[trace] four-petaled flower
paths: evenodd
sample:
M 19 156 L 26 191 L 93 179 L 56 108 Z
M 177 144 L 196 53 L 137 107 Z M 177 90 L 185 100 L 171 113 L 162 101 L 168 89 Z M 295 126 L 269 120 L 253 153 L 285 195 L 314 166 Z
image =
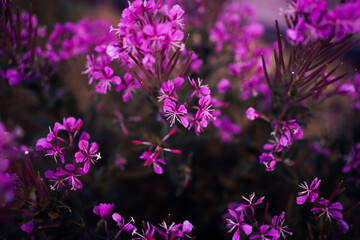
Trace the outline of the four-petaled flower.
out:
M 318 189 L 321 182 L 321 180 L 317 178 L 315 178 L 310 185 L 310 187 L 308 187 L 308 185 L 306 181 L 305 180 L 303 184 L 299 184 L 300 187 L 306 191 L 299 192 L 298 195 L 299 195 L 296 200 L 297 204 L 302 205 L 307 199 L 309 197 L 311 202 L 314 202 L 318 197 L 319 189 Z
M 86 140 L 81 140 L 78 145 L 80 151 L 76 153 L 75 154 L 76 162 L 79 163 L 84 163 L 84 165 L 83 169 L 85 173 L 88 173 L 90 166 L 90 161 L 93 165 L 94 164 L 98 161 L 97 160 L 101 159 L 100 153 L 97 153 L 98 149 L 98 146 L 96 142 L 91 143 L 90 150 L 89 147 L 89 142 Z
M 228 210 L 229 214 L 236 220 L 234 221 L 230 219 L 226 219 L 229 227 L 230 227 L 229 231 L 227 232 L 232 232 L 235 228 L 236 230 L 232 238 L 232 240 L 239 240 L 240 238 L 240 229 L 245 232 L 246 236 L 247 235 L 251 234 L 252 230 L 252 226 L 246 223 L 244 223 L 244 214 L 241 210 L 240 214 L 239 214 L 233 210 L 229 209 Z
M 125 219 L 119 214 L 118 213 L 114 213 L 112 216 L 113 220 L 116 221 L 118 226 L 119 226 L 120 230 L 120 231 L 117 235 L 123 231 L 130 232 L 131 232 L 137 229 L 136 228 L 133 224 L 135 222 L 134 219 L 131 219 L 129 222 L 125 223 Z M 113 238 L 116 239 L 116 238 L 117 237 Z
M 275 229 L 271 228 L 271 226 L 267 225 L 261 225 L 259 229 L 257 234 L 252 236 L 250 239 L 265 240 L 277 240 L 280 236 L 279 237 L 279 232 Z
M 251 193 L 253 194 L 249 195 L 249 199 L 245 198 L 247 197 L 242 196 L 242 198 L 248 202 L 248 204 L 241 204 L 234 210 L 237 211 L 242 211 L 247 208 L 250 207 L 250 208 L 254 213 L 254 206 L 261 204 L 263 200 L 266 197 L 264 196 L 260 197 L 256 202 L 253 202 L 253 201 L 255 194 L 256 193 Z
M 77 168 L 72 164 L 66 164 L 65 166 L 65 170 L 63 169 L 58 170 L 55 175 L 59 177 L 63 177 L 65 182 L 66 180 L 68 184 L 72 186 L 71 190 L 75 190 L 80 189 L 84 186 L 83 185 L 79 179 L 77 177 L 81 176 L 86 174 L 82 168 Z
M 167 117 L 167 120 L 170 120 L 170 127 L 172 127 L 175 122 L 175 120 L 179 121 L 185 128 L 189 125 L 188 120 L 183 116 L 187 114 L 187 110 L 184 105 L 178 104 L 168 99 L 164 101 L 164 104 L 163 109 L 165 117 Z
M 286 238 L 286 234 L 292 235 L 292 232 L 291 232 L 287 230 L 288 228 L 287 226 L 283 226 L 285 221 L 284 216 L 285 216 L 285 212 L 283 211 L 279 216 L 275 216 L 273 217 L 272 222 L 274 229 L 278 231 L 280 235 L 284 238 Z
M 101 93 L 107 93 L 107 91 L 111 89 L 111 85 L 113 84 L 117 85 L 121 84 L 121 79 L 119 76 L 115 76 L 114 73 L 113 69 L 107 66 L 105 66 L 103 72 L 99 72 L 97 71 L 93 73 L 93 77 L 98 80 L 100 81 L 96 86 L 96 92 Z

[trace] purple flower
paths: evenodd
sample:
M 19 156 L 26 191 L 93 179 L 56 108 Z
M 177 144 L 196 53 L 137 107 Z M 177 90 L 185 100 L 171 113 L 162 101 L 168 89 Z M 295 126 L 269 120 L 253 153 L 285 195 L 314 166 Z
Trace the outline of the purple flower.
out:
M 231 85 L 229 80 L 225 78 L 222 78 L 218 84 L 216 86 L 219 93 L 224 93 L 230 89 L 231 89 Z
M 280 235 L 284 238 L 286 238 L 286 235 L 284 234 L 292 235 L 292 232 L 291 232 L 287 230 L 288 228 L 287 226 L 283 226 L 285 221 L 284 216 L 285 216 L 285 212 L 284 211 L 278 216 L 274 216 L 272 220 L 272 224 L 274 229 L 278 231 Z
M 161 175 L 163 172 L 163 170 L 160 164 L 159 163 L 166 165 L 166 164 L 163 160 L 158 158 L 159 152 L 153 152 L 149 150 L 147 151 L 146 151 L 138 158 L 142 159 L 146 159 L 145 163 L 144 161 L 144 166 L 153 165 L 153 166 L 155 173 Z
M 124 81 L 117 87 L 116 91 L 121 92 L 123 92 L 123 96 L 122 97 L 124 102 L 128 102 L 131 98 L 132 100 L 133 95 L 136 90 L 136 89 L 141 87 L 141 84 L 133 78 L 131 74 L 127 73 L 124 76 Z
M 249 98 L 249 96 L 255 97 L 259 95 L 259 93 L 260 93 L 266 96 L 269 95 L 269 90 L 265 83 L 257 76 L 255 74 L 253 77 L 252 75 L 248 81 L 244 81 L 241 85 L 242 89 L 242 99 L 245 100 Z
M 45 177 L 51 179 L 50 181 L 54 182 L 54 184 L 52 185 L 50 185 L 50 189 L 53 190 L 57 189 L 55 190 L 61 191 L 65 186 L 65 179 L 66 177 L 62 175 L 60 176 L 58 176 L 55 172 L 51 170 L 47 170 L 45 173 Z M 61 168 L 57 168 L 56 172 L 57 171 L 58 172 L 62 170 Z
M 159 163 L 166 165 L 166 164 L 163 160 L 158 158 L 160 151 L 164 151 L 171 152 L 176 154 L 180 154 L 182 152 L 181 151 L 177 149 L 173 149 L 165 148 L 161 146 L 163 143 L 165 141 L 178 130 L 174 129 L 173 129 L 165 136 L 164 136 L 159 145 L 156 145 L 149 142 L 139 141 L 135 140 L 131 142 L 133 142 L 133 144 L 140 145 L 146 145 L 150 146 L 149 150 L 145 151 L 139 158 L 142 159 L 146 159 L 144 166 L 153 165 L 155 173 L 159 174 L 163 174 L 163 170 Z
M 261 153 L 263 154 L 259 157 L 260 161 L 260 164 L 264 164 L 266 168 L 265 170 L 268 171 L 272 171 L 276 168 L 275 167 L 277 160 L 271 153 Z
M 316 212 L 320 211 L 321 213 L 317 216 L 320 217 L 325 214 L 326 218 L 330 223 L 333 218 L 336 222 L 337 222 L 341 230 L 344 232 L 348 231 L 349 226 L 348 225 L 343 219 L 343 214 L 342 216 L 341 210 L 343 209 L 342 204 L 338 202 L 332 203 L 328 200 L 324 199 L 325 200 L 320 201 L 317 203 L 318 207 L 312 208 L 311 211 Z
M 211 112 L 215 110 L 211 109 L 212 105 L 211 104 L 211 97 L 212 96 L 208 95 L 201 98 L 200 97 L 199 103 L 197 108 L 198 110 L 196 114 L 197 115 L 205 120 L 211 120 L 215 119 Z
M 136 228 L 133 224 L 135 222 L 134 219 L 131 219 L 129 222 L 125 223 L 125 219 L 119 214 L 118 213 L 114 213 L 112 216 L 112 219 L 117 222 L 118 227 L 120 228 L 120 232 L 122 231 L 131 232 L 137 229 Z M 114 239 L 116 239 L 115 237 Z
M 246 223 L 244 223 L 244 212 L 243 214 L 242 210 L 240 214 L 230 209 L 228 209 L 229 214 L 236 220 L 234 221 L 230 219 L 227 219 L 226 218 L 228 227 L 230 228 L 228 232 L 232 232 L 235 228 L 236 230 L 232 238 L 232 240 L 239 240 L 240 238 L 240 229 L 247 235 L 251 234 L 252 230 L 252 226 Z
M 271 226 L 267 225 L 261 225 L 259 229 L 257 234 L 250 237 L 252 238 L 249 239 L 266 240 L 277 240 L 280 236 L 279 232 L 275 229 L 271 228 Z
M 255 109 L 251 107 L 249 107 L 246 112 L 246 115 L 249 120 L 252 120 L 250 121 L 257 119 L 255 118 L 259 118 L 262 116 L 258 113 L 257 113 Z
M 61 128 L 65 130 L 69 133 L 71 134 L 76 130 L 80 130 L 83 124 L 83 123 L 81 119 L 76 120 L 74 117 L 70 117 L 68 118 L 63 118 L 63 123 L 61 127 Z
M 191 129 L 192 126 L 194 126 L 195 132 L 198 137 L 202 131 L 203 133 L 203 128 L 206 128 L 208 124 L 208 121 L 203 118 L 197 113 L 199 113 L 198 111 L 194 118 L 194 116 L 190 116 L 191 118 L 191 123 L 189 125 L 188 129 Z
M 113 202 L 112 204 L 100 203 L 99 205 L 95 205 L 93 209 L 93 211 L 96 215 L 100 216 L 103 220 L 107 220 L 110 216 L 113 210 L 114 206 Z
M 81 140 L 78 145 L 80 151 L 75 153 L 76 162 L 79 163 L 79 162 L 84 163 L 84 165 L 83 169 L 85 173 L 88 173 L 90 166 L 90 161 L 93 165 L 94 164 L 98 161 L 97 160 L 101 159 L 100 153 L 97 153 L 98 149 L 98 147 L 97 143 L 91 143 L 90 150 L 89 147 L 89 142 L 86 140 Z
M 211 90 L 209 89 L 208 85 L 201 85 L 203 80 L 202 81 L 199 77 L 197 80 L 197 85 L 196 82 L 194 79 L 190 79 L 190 76 L 188 79 L 190 83 L 193 87 L 196 90 L 192 90 L 192 93 L 196 95 L 199 98 L 205 97 L 211 94 Z
M 249 195 L 249 199 L 245 198 L 247 197 L 242 196 L 242 198 L 248 202 L 248 204 L 241 204 L 234 210 L 238 212 L 241 211 L 242 211 L 249 207 L 252 211 L 253 213 L 254 211 L 254 206 L 261 204 L 263 200 L 266 197 L 264 196 L 263 196 L 260 198 L 255 202 L 253 202 L 253 201 L 255 194 L 256 193 L 251 193 L 253 194 Z
M 32 234 L 33 233 L 34 225 L 34 220 L 32 220 L 28 222 L 21 225 L 21 230 L 29 234 Z
M 356 146 L 351 148 L 349 153 L 346 155 L 341 157 L 346 161 L 346 162 L 345 166 L 344 166 L 342 171 L 345 173 L 350 171 L 352 169 L 356 169 L 360 164 L 360 143 L 357 143 Z
M 65 182 L 66 180 L 68 184 L 72 186 L 71 189 L 72 190 L 82 189 L 83 185 L 79 179 L 77 177 L 81 176 L 86 174 L 82 168 L 77 168 L 72 164 L 66 164 L 65 166 L 65 170 L 63 169 L 61 169 L 54 174 L 58 177 L 63 177 Z
M 180 77 L 178 77 L 173 80 L 169 80 L 162 83 L 162 87 L 159 90 L 159 94 L 158 101 L 160 101 L 168 99 L 172 99 L 176 101 L 177 101 L 178 98 L 176 94 L 176 90 L 180 87 L 181 87 L 184 81 L 184 78 Z
M 25 80 L 26 80 L 25 76 L 18 71 L 17 70 L 9 69 L 6 72 L 6 78 L 7 78 L 10 85 L 15 85 L 20 83 Z
M 184 105 L 178 104 L 177 104 L 169 99 L 164 101 L 163 110 L 168 121 L 169 119 L 170 121 L 170 127 L 172 127 L 175 122 L 176 119 L 178 121 L 186 128 L 188 125 L 189 124 L 187 120 L 187 119 L 183 116 L 187 114 L 187 110 Z
M 307 199 L 309 197 L 311 202 L 314 202 L 318 197 L 319 189 L 318 189 L 321 182 L 321 180 L 316 177 L 312 182 L 309 188 L 308 185 L 306 181 L 305 180 L 303 184 L 299 184 L 300 187 L 306 191 L 299 192 L 298 195 L 299 195 L 296 200 L 297 204 L 302 205 Z
M 113 69 L 107 66 L 105 66 L 102 72 L 99 72 L 97 71 L 93 73 L 93 77 L 98 80 L 100 81 L 96 86 L 96 92 L 105 94 L 109 90 L 111 89 L 112 84 L 118 85 L 121 84 L 121 80 L 120 77 L 114 75 L 114 73 Z

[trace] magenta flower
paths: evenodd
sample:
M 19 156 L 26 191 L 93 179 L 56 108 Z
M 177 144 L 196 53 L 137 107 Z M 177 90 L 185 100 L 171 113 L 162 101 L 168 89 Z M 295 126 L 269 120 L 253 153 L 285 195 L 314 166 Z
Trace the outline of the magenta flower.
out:
M 273 228 L 278 231 L 281 236 L 282 236 L 285 240 L 286 236 L 285 234 L 292 235 L 292 232 L 291 232 L 287 230 L 288 228 L 287 226 L 283 226 L 285 221 L 284 216 L 285 216 L 285 212 L 284 211 L 278 216 L 274 216 L 272 220 Z
M 46 156 L 53 156 L 55 160 L 56 164 L 57 162 L 57 158 L 60 158 L 62 163 L 65 163 L 65 159 L 64 155 L 63 148 L 60 148 L 58 143 L 56 147 L 55 147 L 51 145 L 49 145 L 50 147 L 51 148 L 47 149 L 47 153 Z
M 96 215 L 100 216 L 103 220 L 107 220 L 110 216 L 113 210 L 114 206 L 113 202 L 112 204 L 100 203 L 99 205 L 95 205 L 93 209 L 93 211 Z
M 32 234 L 33 233 L 34 225 L 34 220 L 32 220 L 28 222 L 21 225 L 21 230 L 29 234 Z
M 105 94 L 109 90 L 111 89 L 112 84 L 118 85 L 121 84 L 121 80 L 120 77 L 114 75 L 114 73 L 113 69 L 107 66 L 105 66 L 102 73 L 97 71 L 93 73 L 93 77 L 98 80 L 100 81 L 96 86 L 96 92 Z
M 173 80 L 169 80 L 162 83 L 162 87 L 159 90 L 159 94 L 158 101 L 166 100 L 167 99 L 171 99 L 175 101 L 177 101 L 178 98 L 176 94 L 176 90 L 180 87 L 181 87 L 184 82 L 184 78 L 180 77 L 178 77 Z
M 244 81 L 241 85 L 242 91 L 242 99 L 245 100 L 249 98 L 251 95 L 251 97 L 255 97 L 259 95 L 259 94 L 263 94 L 265 96 L 269 95 L 269 90 L 267 86 L 264 82 L 264 81 L 259 78 L 259 77 L 255 75 L 251 77 L 250 78 L 248 81 Z
M 160 164 L 159 163 L 166 165 L 166 164 L 163 160 L 158 158 L 159 154 L 159 151 L 157 151 L 153 152 L 149 150 L 147 151 L 146 151 L 138 158 L 142 159 L 146 159 L 145 163 L 144 161 L 144 166 L 153 165 L 153 166 L 155 173 L 161 175 L 163 172 L 163 170 Z
M 318 207 L 313 208 L 311 211 L 316 212 L 322 212 L 317 216 L 320 217 L 325 214 L 327 222 L 328 220 L 330 223 L 333 218 L 338 224 L 340 229 L 344 232 L 348 231 L 349 227 L 347 223 L 343 220 L 343 216 L 341 212 L 343 208 L 342 204 L 338 202 L 332 203 L 328 200 L 324 199 L 324 200 L 318 202 Z
M 133 144 L 140 145 L 145 145 L 150 146 L 149 150 L 145 151 L 140 157 L 140 159 L 146 159 L 144 166 L 146 166 L 153 165 L 155 173 L 159 174 L 163 174 L 163 169 L 159 163 L 166 165 L 164 164 L 166 164 L 163 160 L 158 158 L 160 151 L 172 152 L 173 153 L 177 154 L 181 154 L 181 151 L 177 149 L 171 149 L 163 147 L 162 146 L 163 142 L 165 141 L 178 130 L 174 129 L 173 129 L 165 136 L 164 136 L 160 143 L 161 144 L 156 145 L 152 143 L 143 141 L 139 141 L 135 140 L 131 142 L 133 142 Z
M 72 186 L 71 189 L 72 190 L 82 189 L 83 185 L 79 179 L 77 177 L 81 176 L 86 174 L 82 168 L 77 168 L 72 164 L 66 164 L 65 166 L 65 170 L 63 169 L 61 169 L 54 174 L 58 177 L 63 177 L 66 182 L 70 185 Z
M 201 132 L 205 131 L 203 129 L 207 127 L 208 123 L 208 121 L 203 118 L 199 115 L 200 112 L 198 111 L 195 116 L 195 117 L 191 115 L 190 114 L 191 122 L 189 125 L 188 129 L 191 129 L 193 125 L 194 126 L 195 132 L 197 136 L 199 136 Z
M 216 118 L 210 113 L 215 110 L 211 109 L 212 105 L 211 104 L 211 97 L 212 96 L 208 95 L 201 98 L 200 98 L 198 107 L 197 108 L 198 110 L 196 114 L 197 115 L 205 120 L 212 120 Z
M 272 171 L 276 168 L 275 167 L 277 160 L 271 153 L 262 153 L 262 156 L 261 154 L 259 158 L 260 160 L 260 164 L 264 164 L 266 168 L 265 170 L 268 171 Z
M 312 182 L 309 188 L 308 185 L 306 181 L 305 180 L 303 184 L 299 184 L 300 187 L 306 191 L 299 192 L 298 195 L 299 195 L 296 200 L 297 204 L 302 205 L 307 199 L 309 197 L 311 202 L 314 202 L 318 197 L 319 189 L 318 189 L 321 182 L 321 180 L 316 177 Z
M 83 124 L 82 120 L 80 119 L 76 120 L 74 117 L 70 117 L 68 118 L 63 118 L 63 124 L 61 125 L 61 129 L 63 129 L 67 131 L 68 133 L 72 134 L 75 130 L 79 131 L 81 128 Z
M 179 121 L 185 128 L 189 125 L 188 120 L 183 116 L 187 114 L 187 110 L 184 105 L 178 104 L 177 104 L 169 99 L 164 101 L 163 110 L 165 114 L 164 114 L 167 118 L 167 120 L 170 120 L 170 127 L 172 127 L 175 122 L 175 120 Z
M 257 113 L 255 109 L 251 107 L 249 107 L 246 112 L 246 115 L 249 120 L 256 120 L 254 119 L 259 118 L 262 116 L 258 113 Z
M 167 16 L 172 25 L 173 28 L 178 29 L 184 29 L 183 19 L 184 11 L 180 6 L 176 4 L 176 5 L 173 6 L 167 14 Z
M 117 222 L 117 224 L 120 229 L 120 231 L 119 231 L 114 239 L 118 239 L 117 238 L 122 231 L 128 232 L 132 232 L 132 231 L 136 230 L 136 228 L 133 224 L 135 223 L 134 219 L 131 219 L 129 222 L 125 223 L 125 219 L 119 214 L 118 213 L 114 213 L 112 216 L 112 219 Z
M 222 78 L 216 86 L 219 93 L 224 93 L 231 89 L 231 85 L 229 80 L 226 78 Z
M 251 208 L 249 209 L 251 209 L 253 213 L 254 211 L 254 206 L 261 204 L 263 200 L 266 197 L 264 196 L 260 198 L 255 202 L 253 202 L 253 201 L 255 194 L 256 193 L 251 193 L 253 194 L 249 195 L 249 199 L 245 198 L 247 197 L 242 196 L 242 198 L 248 202 L 248 204 L 241 204 L 234 210 L 238 212 L 241 211 L 242 211 L 249 207 Z
M 133 94 L 135 93 L 136 89 L 141 87 L 141 84 L 130 75 L 132 74 L 126 73 L 124 76 L 124 81 L 117 87 L 116 91 L 121 92 L 123 92 L 123 96 L 122 97 L 124 102 L 128 102 L 129 100 L 133 98 Z
M 271 228 L 271 226 L 267 225 L 261 225 L 259 229 L 258 228 L 258 233 L 255 235 L 251 236 L 250 240 L 254 239 L 259 240 L 268 240 L 272 239 L 273 240 L 277 240 L 280 236 L 279 232 L 275 229 Z
M 84 163 L 84 165 L 83 169 L 85 173 L 89 173 L 88 172 L 90 168 L 90 163 L 95 164 L 101 157 L 99 151 L 97 154 L 98 148 L 98 146 L 96 142 L 91 143 L 90 150 L 89 147 L 89 142 L 86 140 L 80 140 L 78 146 L 80 151 L 75 153 L 75 158 L 77 163 Z
M 50 185 L 50 189 L 52 190 L 56 190 L 61 191 L 65 186 L 65 176 L 58 176 L 54 171 L 50 170 L 49 170 L 45 172 L 45 177 L 51 179 L 49 180 L 55 183 L 52 185 Z M 57 168 L 56 172 L 57 171 L 58 172 L 62 170 L 61 168 Z
M 197 85 L 196 82 L 194 79 L 190 79 L 190 76 L 188 79 L 190 83 L 194 89 L 192 92 L 194 94 L 199 98 L 205 97 L 211 94 L 211 90 L 209 89 L 208 85 L 201 85 L 203 80 L 202 81 L 199 77 L 197 80 Z
M 251 234 L 252 230 L 252 226 L 246 223 L 244 223 L 244 214 L 242 211 L 240 214 L 235 212 L 234 210 L 228 209 L 229 214 L 236 220 L 226 219 L 227 220 L 227 224 L 230 229 L 229 229 L 228 233 L 232 232 L 235 228 L 236 230 L 233 235 L 232 240 L 239 240 L 240 238 L 240 229 L 247 235 Z

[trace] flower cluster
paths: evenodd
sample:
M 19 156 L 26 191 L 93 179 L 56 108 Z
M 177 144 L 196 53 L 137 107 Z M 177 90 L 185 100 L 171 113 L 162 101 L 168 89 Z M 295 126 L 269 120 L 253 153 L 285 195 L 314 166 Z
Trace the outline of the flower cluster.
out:
M 329 199 L 319 198 L 319 186 L 322 180 L 315 178 L 310 185 L 309 187 L 306 181 L 303 182 L 305 183 L 298 185 L 305 191 L 299 192 L 297 199 L 297 204 L 301 205 L 305 203 L 308 198 L 310 199 L 310 202 L 314 202 L 315 207 L 310 210 L 313 212 L 319 213 L 317 219 L 324 215 L 327 222 L 332 222 L 330 221 L 335 220 L 340 230 L 344 232 L 348 231 L 349 227 L 347 223 L 343 220 L 343 216 L 341 210 L 343 210 L 343 205 L 339 202 L 331 202 L 331 200 L 345 190 L 345 188 L 340 188 L 340 183 L 331 195 Z
M 108 22 L 104 20 L 99 20 L 91 21 L 85 18 L 76 23 L 68 22 L 62 25 L 57 23 L 54 27 L 54 31 L 50 35 L 45 47 L 47 56 L 51 62 L 56 63 L 60 61 L 64 61 L 81 54 L 91 52 L 95 46 L 107 43 L 112 38 L 111 34 L 107 33 L 105 30 L 108 25 Z
M 288 9 L 283 11 L 291 21 L 294 27 L 287 29 L 287 39 L 294 45 L 301 43 L 305 44 L 311 41 L 322 39 L 327 39 L 335 42 L 340 41 L 346 37 L 360 31 L 360 15 L 358 10 L 360 7 L 360 1 L 344 1 L 344 3 L 338 5 L 332 9 L 327 9 L 327 0 L 307 0 L 305 1 L 292 1 Z
M 22 137 L 23 133 L 22 129 L 18 127 L 14 128 L 12 131 L 7 129 L 4 124 L 0 121 L 0 206 L 6 205 L 8 203 L 12 202 L 15 197 L 16 193 L 18 189 L 18 182 L 19 178 L 18 173 L 16 167 L 16 162 L 18 158 L 23 157 L 28 150 L 29 149 L 25 146 L 20 145 L 16 142 L 18 138 Z
M 261 94 L 268 99 L 270 91 L 266 85 L 263 73 L 263 68 L 260 56 L 264 55 L 268 64 L 270 64 L 270 60 L 269 56 L 271 52 L 269 48 L 258 46 L 261 45 L 256 43 L 262 35 L 264 31 L 264 27 L 260 23 L 256 22 L 256 14 L 253 6 L 241 3 L 237 1 L 231 1 L 226 3 L 214 26 L 210 31 L 210 39 L 215 45 L 215 50 L 218 52 L 222 50 L 225 44 L 233 49 L 234 61 L 229 66 L 229 72 L 230 74 L 239 78 L 241 82 L 240 86 L 242 99 L 245 100 L 251 97 L 255 97 Z
M 98 149 L 97 143 L 93 142 L 89 144 L 90 135 L 86 132 L 80 133 L 83 123 L 81 119 L 76 120 L 74 117 L 63 118 L 63 124 L 55 122 L 53 129 L 49 128 L 50 130 L 46 138 L 39 139 L 36 144 L 36 150 L 41 151 L 46 151 L 46 156 L 52 156 L 57 164 L 60 159 L 62 165 L 66 163 L 65 168 L 57 167 L 56 171 L 49 170 L 45 172 L 45 176 L 55 183 L 51 187 L 52 190 L 61 190 L 68 185 L 71 186 L 71 190 L 81 189 L 83 186 L 78 177 L 82 176 L 88 173 L 91 165 L 96 163 L 101 158 Z M 71 158 L 69 159 L 68 151 L 72 153 L 75 149 L 75 140 L 78 135 L 80 135 L 78 146 L 78 150 L 75 154 L 70 154 Z M 68 139 L 64 139 L 61 135 L 62 132 L 66 132 Z
M 272 139 L 268 140 L 270 141 L 264 145 L 263 149 L 270 152 L 263 153 L 260 157 L 260 163 L 265 165 L 267 171 L 273 171 L 275 168 L 276 162 L 281 160 L 276 158 L 273 154 L 281 152 L 285 149 L 289 148 L 293 143 L 294 141 L 303 137 L 303 131 L 297 123 L 295 119 L 285 121 L 275 121 L 271 123 L 274 130 L 271 133 Z M 247 118 L 250 120 L 254 120 L 258 118 L 262 118 L 266 121 L 270 121 L 268 119 L 257 112 L 253 107 L 249 107 L 246 112 Z
M 184 104 L 179 103 L 178 94 L 177 96 L 176 90 L 182 86 L 184 79 L 180 77 L 176 78 L 176 79 L 163 82 L 162 86 L 159 91 L 160 95 L 159 97 L 159 101 L 163 101 L 163 114 L 166 119 L 170 121 L 170 127 L 176 122 L 174 121 L 179 121 L 184 127 L 190 129 L 194 126 L 195 132 L 198 136 L 208 124 L 208 122 L 215 119 L 211 112 L 213 111 L 211 101 L 210 88 L 206 85 L 202 85 L 202 80 L 198 78 L 197 81 L 189 77 L 189 82 L 193 88 L 190 95 L 187 100 Z M 189 104 L 194 96 L 198 97 L 198 101 L 197 105 L 189 106 Z M 190 114 L 187 109 L 195 109 L 197 110 L 195 114 Z
M 10 85 L 16 85 L 28 79 L 39 81 L 47 79 L 54 73 L 56 68 L 60 61 L 64 61 L 83 53 L 88 53 L 96 45 L 107 42 L 110 37 L 104 26 L 108 25 L 107 21 L 91 21 L 86 18 L 75 24 L 68 22 L 63 25 L 57 24 L 54 30 L 47 39 L 46 34 L 46 28 L 38 24 L 37 17 L 31 13 L 25 12 L 18 14 L 11 13 L 10 7 L 7 2 L 0 10 L 5 14 L 1 14 L 0 37 L 5 41 L 0 47 L 0 59 L 1 63 L 0 70 L 0 78 L 7 79 Z M 45 42 L 45 46 L 39 45 L 38 42 Z
M 278 216 L 274 216 L 272 219 L 272 225 L 265 224 L 261 224 L 256 220 L 255 215 L 256 210 L 255 206 L 261 204 L 265 196 L 261 197 L 256 201 L 254 201 L 255 193 L 253 193 L 247 198 L 243 196 L 242 197 L 248 203 L 244 204 L 237 204 L 237 207 L 227 209 L 229 214 L 226 216 L 228 232 L 234 232 L 232 239 L 235 240 L 239 240 L 242 232 L 248 235 L 252 234 L 254 229 L 254 234 L 249 239 L 257 239 L 261 240 L 265 239 L 274 240 L 279 239 L 281 235 L 284 239 L 287 235 L 285 234 L 292 235 L 287 226 L 284 226 L 285 216 L 285 212 L 283 212 Z M 249 222 L 245 222 L 245 217 L 246 217 Z M 266 216 L 267 212 L 263 215 Z
M 121 233 L 124 232 L 131 234 L 133 237 L 133 239 L 154 239 L 157 234 L 158 238 L 155 239 L 172 239 L 175 240 L 192 239 L 194 238 L 188 235 L 193 231 L 193 226 L 187 219 L 182 223 L 177 224 L 173 222 L 171 224 L 169 217 L 167 221 L 163 221 L 159 226 L 161 227 L 156 227 L 148 222 L 143 222 L 144 229 L 140 232 L 139 231 L 134 224 L 135 224 L 135 220 L 132 217 L 130 221 L 126 221 L 121 215 L 117 213 L 113 213 L 114 204 L 99 203 L 101 204 L 94 206 L 93 211 L 96 215 L 100 216 L 104 222 L 106 231 L 109 237 L 109 232 L 108 225 L 107 221 L 111 215 L 113 220 L 117 223 L 118 229 L 116 234 L 113 239 L 118 239 Z

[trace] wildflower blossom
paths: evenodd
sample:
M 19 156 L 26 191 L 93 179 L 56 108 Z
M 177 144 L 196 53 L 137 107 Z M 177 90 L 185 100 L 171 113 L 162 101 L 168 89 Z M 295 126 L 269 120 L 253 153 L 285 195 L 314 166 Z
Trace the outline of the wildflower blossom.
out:
M 77 168 L 72 164 L 66 164 L 65 167 L 65 169 L 61 169 L 61 167 L 55 174 L 57 177 L 64 178 L 64 182 L 65 180 L 70 186 L 71 184 L 71 190 L 75 190 L 80 189 L 84 186 L 83 185 L 79 179 L 77 177 L 81 176 L 86 174 L 82 168 Z
M 52 190 L 56 190 L 61 191 L 65 186 L 65 176 L 60 176 L 55 173 L 62 171 L 61 170 L 61 168 L 57 168 L 55 172 L 51 170 L 47 170 L 45 173 L 45 177 L 49 179 L 51 179 L 49 180 L 55 183 L 52 185 L 50 185 L 50 189 Z
M 264 164 L 266 168 L 265 170 L 268 171 L 272 171 L 276 168 L 275 167 L 277 160 L 271 153 L 261 153 L 263 154 L 259 157 L 260 161 L 260 164 Z
M 254 206 L 261 204 L 265 196 L 260 197 L 256 202 L 253 202 L 254 196 L 255 198 L 255 193 L 251 193 L 253 194 L 249 195 L 249 198 L 242 196 L 243 199 L 249 203 L 247 204 L 241 204 L 234 210 L 238 212 L 241 211 L 242 211 L 249 207 L 252 211 L 253 213 L 254 211 Z
M 318 189 L 321 182 L 321 180 L 317 178 L 315 178 L 310 185 L 310 187 L 308 187 L 308 185 L 306 181 L 305 180 L 303 184 L 299 184 L 299 186 L 305 191 L 299 192 L 299 195 L 296 200 L 297 204 L 301 205 L 309 198 L 311 202 L 313 202 L 318 198 L 319 190 L 320 189 Z
M 98 147 L 97 143 L 91 143 L 90 150 L 89 147 L 89 142 L 86 140 L 81 140 L 78 145 L 80 151 L 75 153 L 75 156 L 74 154 L 77 163 L 82 162 L 80 163 L 84 163 L 84 165 L 83 169 L 86 174 L 89 171 L 90 167 L 90 163 L 94 164 L 101 158 L 100 153 L 96 152 L 98 151 Z
M 341 230 L 344 232 L 348 231 L 349 227 L 347 223 L 343 220 L 343 216 L 341 212 L 342 208 L 343 210 L 342 204 L 338 202 L 332 203 L 328 200 L 324 199 L 325 200 L 322 200 L 317 203 L 317 207 L 311 209 L 312 212 L 322 212 L 317 216 L 320 217 L 325 214 L 327 222 L 328 220 L 330 223 L 333 218 L 338 224 Z
M 114 206 L 113 202 L 112 204 L 100 203 L 99 205 L 95 205 L 93 209 L 93 212 L 104 220 L 107 220 L 110 216 L 112 213 Z
M 230 228 L 228 232 L 230 232 L 234 231 L 235 228 L 236 230 L 233 235 L 232 239 L 235 240 L 239 240 L 240 238 L 240 229 L 247 235 L 251 234 L 252 230 L 252 226 L 244 222 L 244 214 L 241 210 L 240 214 L 235 212 L 234 210 L 228 209 L 229 214 L 236 220 L 234 221 L 230 219 L 226 219 L 228 224 L 229 229 Z
M 122 98 L 124 102 L 128 102 L 129 100 L 133 98 L 133 94 L 135 93 L 136 89 L 141 87 L 141 84 L 132 77 L 131 74 L 127 73 L 126 73 L 122 82 L 120 83 L 116 89 L 116 91 L 121 92 L 123 92 Z
M 231 85 L 229 80 L 225 78 L 222 78 L 216 86 L 217 86 L 217 89 L 219 93 L 224 93 L 230 89 L 231 89 Z
M 287 226 L 283 226 L 285 221 L 284 216 L 285 216 L 285 212 L 284 211 L 278 216 L 274 216 L 272 219 L 272 225 L 274 229 L 278 231 L 280 235 L 284 238 L 286 238 L 286 234 L 291 235 L 292 235 L 292 232 L 289 231 Z
M 34 229 L 34 220 L 32 220 L 28 222 L 21 225 L 21 230 L 29 234 L 32 234 Z
M 255 109 L 251 107 L 249 107 L 246 112 L 246 115 L 249 120 L 252 120 L 250 121 L 257 119 L 255 118 L 259 118 L 262 116 L 258 113 L 257 113 Z
M 163 109 L 165 117 L 168 119 L 166 120 L 170 120 L 170 127 L 172 127 L 176 120 L 180 122 L 184 127 L 187 127 L 189 123 L 188 122 L 186 118 L 183 116 L 187 114 L 187 110 L 185 106 L 180 104 L 176 104 L 176 103 L 170 100 L 165 100 L 164 103 Z
M 261 225 L 258 230 L 258 233 L 250 237 L 250 239 L 264 240 L 268 240 L 272 239 L 273 240 L 277 240 L 279 237 L 279 232 L 275 229 L 268 225 Z
M 188 79 L 190 83 L 194 89 L 190 91 L 197 96 L 199 98 L 205 97 L 211 94 L 211 90 L 209 89 L 208 85 L 202 85 L 202 81 L 199 77 L 197 80 L 197 84 L 196 82 L 193 78 L 192 80 L 190 77 Z

